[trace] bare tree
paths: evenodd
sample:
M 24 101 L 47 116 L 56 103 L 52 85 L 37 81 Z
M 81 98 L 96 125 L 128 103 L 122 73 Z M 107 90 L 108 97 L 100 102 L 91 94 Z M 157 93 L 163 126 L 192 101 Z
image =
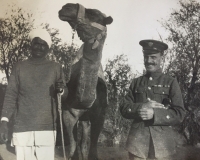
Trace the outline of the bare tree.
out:
M 29 33 L 34 27 L 34 19 L 32 18 L 32 14 L 26 12 L 20 8 L 15 9 L 13 9 L 17 7 L 13 6 L 12 7 L 11 11 L 7 15 L 6 13 L 6 18 L 0 19 L 0 70 L 4 72 L 5 72 L 8 81 L 11 70 L 13 66 L 16 62 L 24 60 L 31 56 L 30 53 L 30 44 Z M 69 71 L 68 71 L 71 65 L 70 62 L 71 61 L 75 58 L 78 47 L 75 45 L 69 45 L 66 43 L 62 43 L 62 39 L 60 38 L 59 37 L 59 30 L 54 28 L 50 28 L 49 24 L 44 24 L 46 25 L 41 24 L 41 27 L 44 26 L 43 28 L 47 29 L 51 36 L 52 42 L 51 50 L 52 52 L 46 57 L 57 62 L 61 64 L 63 67 L 67 76 Z
M 122 118 L 119 112 L 119 102 L 122 97 L 126 94 L 130 84 L 130 82 L 133 77 L 130 66 L 128 65 L 128 61 L 125 55 L 121 54 L 122 55 L 117 55 L 114 59 L 110 60 L 109 59 L 107 65 L 106 63 L 105 74 L 105 78 L 107 82 L 108 86 L 108 93 L 109 105 L 107 113 L 107 120 L 111 126 L 106 126 L 107 134 L 114 142 L 116 138 L 123 138 L 120 136 L 123 136 L 128 130 L 130 122 L 127 120 Z
M 20 8 L 16 8 L 18 9 L 12 9 L 9 16 L 7 18 L 1 19 L 0 20 L 0 55 L 1 53 L 0 60 L 0 70 L 5 72 L 7 79 L 9 79 L 9 75 L 13 66 L 13 64 L 19 61 L 26 59 L 30 54 L 29 50 L 30 42 L 28 38 L 28 34 L 32 28 L 33 26 L 34 19 L 32 19 L 32 15 L 28 13 L 26 13 Z
M 167 39 L 168 43 L 173 46 L 172 47 L 166 56 L 168 64 L 165 71 L 170 74 L 176 76 L 180 84 L 183 94 L 186 109 L 189 111 L 185 119 L 184 124 L 185 125 L 183 129 L 188 134 L 190 134 L 190 137 L 186 137 L 191 140 L 191 133 L 193 132 L 189 131 L 188 127 L 192 127 L 194 128 L 189 130 L 195 130 L 196 134 L 200 133 L 200 129 L 195 129 L 198 124 L 197 122 L 191 123 L 192 116 L 196 116 L 197 110 L 200 110 L 199 101 L 200 99 L 196 97 L 198 97 L 200 91 L 195 90 L 199 86 L 200 80 L 199 82 L 200 74 L 200 4 L 194 0 L 190 0 L 186 1 L 179 1 L 180 6 L 180 10 L 173 10 L 168 20 L 163 20 L 161 23 L 164 28 L 170 33 Z
M 170 17 L 167 21 L 162 22 L 163 27 L 165 27 L 169 32 L 169 36 L 167 40 L 172 43 L 172 48 L 170 54 L 168 54 L 171 59 L 170 65 L 168 66 L 167 70 L 173 74 L 176 75 L 179 81 L 182 85 L 182 89 L 186 93 L 187 97 L 185 97 L 186 102 L 189 103 L 193 97 L 192 96 L 193 91 L 196 83 L 199 82 L 200 64 L 200 4 L 194 0 L 190 0 L 186 2 L 180 1 L 181 10 L 173 10 Z M 188 85 L 184 85 L 184 83 Z
M 64 73 L 65 71 L 66 80 L 69 80 L 70 76 L 70 70 L 73 61 L 76 56 L 76 54 L 79 48 L 78 46 L 72 43 L 71 45 L 67 44 L 68 43 L 63 43 L 61 38 L 59 38 L 59 30 L 54 28 L 50 28 L 49 24 L 45 24 L 45 27 L 50 34 L 51 38 L 53 43 L 52 42 L 51 51 L 53 51 L 49 54 L 48 55 L 48 59 L 55 61 L 61 64 L 63 67 Z

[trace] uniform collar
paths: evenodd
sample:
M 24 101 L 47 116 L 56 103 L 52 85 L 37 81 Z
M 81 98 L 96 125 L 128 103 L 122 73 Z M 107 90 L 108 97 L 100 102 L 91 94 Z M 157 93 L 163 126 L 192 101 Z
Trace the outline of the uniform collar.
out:
M 158 69 L 158 70 L 154 72 L 150 72 L 146 73 L 145 77 L 146 75 L 148 78 L 153 77 L 151 78 L 155 78 L 159 77 L 162 73 L 162 69 Z

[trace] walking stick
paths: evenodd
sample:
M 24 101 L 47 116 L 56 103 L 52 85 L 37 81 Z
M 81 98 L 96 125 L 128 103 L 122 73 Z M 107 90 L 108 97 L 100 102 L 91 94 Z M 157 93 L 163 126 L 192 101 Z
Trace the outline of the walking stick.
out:
M 57 93 L 58 107 L 58 109 L 60 120 L 61 133 L 62 143 L 63 150 L 64 160 L 68 160 L 66 158 L 65 150 L 64 139 L 63 130 L 62 119 L 62 115 L 61 100 L 61 93 Z M 70 79 L 71 73 L 72 58 L 71 56 L 67 57 L 69 58 L 68 67 L 68 75 L 66 81 L 66 83 L 68 83 Z M 73 47 L 74 43 L 73 42 L 75 33 L 76 27 L 73 29 L 72 36 L 72 42 L 70 50 L 72 52 Z
M 61 93 L 57 93 L 58 107 L 58 109 L 60 120 L 61 133 L 62 143 L 63 150 L 64 160 L 68 160 L 66 158 L 65 149 L 64 140 L 63 129 L 62 120 L 62 116 L 61 101 Z

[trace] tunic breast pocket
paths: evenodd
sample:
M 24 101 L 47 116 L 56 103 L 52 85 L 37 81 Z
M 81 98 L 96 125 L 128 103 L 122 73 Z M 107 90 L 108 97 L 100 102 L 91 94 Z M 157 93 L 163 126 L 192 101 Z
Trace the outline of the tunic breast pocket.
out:
M 169 87 L 154 87 L 153 89 L 154 95 L 154 99 L 158 102 L 162 103 L 162 100 L 165 98 L 169 98 Z
M 144 101 L 146 98 L 146 91 L 144 87 L 137 87 L 134 91 L 135 98 L 135 102 L 138 102 L 136 103 L 140 102 L 144 102 Z

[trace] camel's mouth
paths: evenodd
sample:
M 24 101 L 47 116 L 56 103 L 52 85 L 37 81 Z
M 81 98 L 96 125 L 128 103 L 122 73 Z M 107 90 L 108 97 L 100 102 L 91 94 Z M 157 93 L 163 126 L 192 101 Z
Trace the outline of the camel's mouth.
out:
M 64 15 L 61 10 L 60 10 L 58 14 L 59 19 L 63 21 L 71 21 L 72 20 L 71 17 Z
M 59 19 L 61 19 L 63 21 L 67 21 L 68 20 L 65 16 L 61 15 L 59 15 Z
M 63 21 L 76 21 L 77 17 L 78 3 L 77 5 L 71 4 L 73 3 L 68 3 L 65 5 L 59 10 L 58 15 L 59 19 Z
M 67 21 L 73 29 L 77 31 L 79 37 L 83 42 L 90 41 L 90 43 L 95 43 L 95 42 L 101 40 L 100 39 L 106 35 L 106 26 L 103 26 L 103 25 L 96 22 L 91 22 L 87 19 L 85 17 L 85 8 L 81 5 L 79 4 L 76 6 L 70 4 L 66 4 L 58 13 L 59 17 L 62 21 Z

